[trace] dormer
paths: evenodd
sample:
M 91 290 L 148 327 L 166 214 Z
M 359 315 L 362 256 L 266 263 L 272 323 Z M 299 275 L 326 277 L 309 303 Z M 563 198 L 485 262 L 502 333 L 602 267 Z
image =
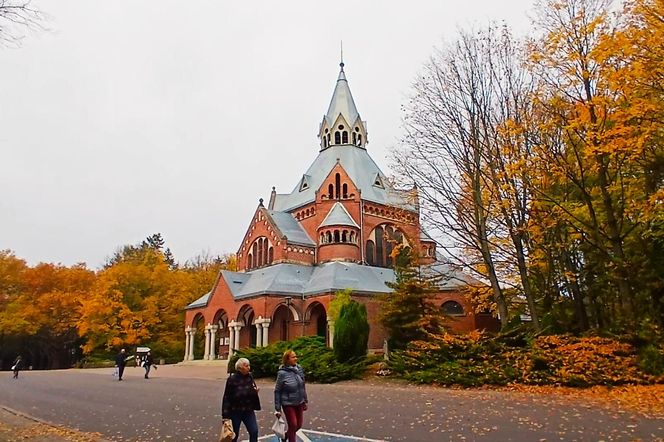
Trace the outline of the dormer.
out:
M 362 121 L 355 105 L 344 71 L 344 63 L 341 61 L 339 75 L 327 113 L 320 124 L 318 136 L 320 140 L 321 151 L 336 145 L 353 145 L 364 149 L 367 142 L 366 122 Z

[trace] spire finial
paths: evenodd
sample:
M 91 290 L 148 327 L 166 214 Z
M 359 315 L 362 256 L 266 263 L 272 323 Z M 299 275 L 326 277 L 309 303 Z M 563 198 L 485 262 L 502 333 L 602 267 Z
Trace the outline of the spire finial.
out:
M 343 41 L 341 41 L 341 45 L 340 60 L 340 66 L 342 73 L 344 70 L 343 53 Z

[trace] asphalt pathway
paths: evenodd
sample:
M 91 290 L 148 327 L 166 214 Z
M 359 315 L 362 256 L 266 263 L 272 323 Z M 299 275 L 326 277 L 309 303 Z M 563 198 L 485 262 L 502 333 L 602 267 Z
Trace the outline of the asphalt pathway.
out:
M 422 441 L 563 441 L 664 440 L 664 420 L 646 417 L 624 410 L 612 409 L 565 397 L 497 391 L 446 389 L 403 385 L 378 381 L 354 381 L 328 385 L 307 384 L 310 406 L 305 415 L 305 429 L 381 440 Z M 226 375 L 220 367 L 195 367 L 163 366 L 148 380 L 143 379 L 141 368 L 128 368 L 121 383 L 111 376 L 111 369 L 22 372 L 19 380 L 13 380 L 9 372 L 0 372 L 0 404 L 44 420 L 86 432 L 98 432 L 111 441 L 209 441 L 216 440 L 220 423 L 220 400 Z M 261 436 L 269 434 L 273 419 L 273 383 L 268 380 L 258 380 L 263 411 L 258 413 Z M 241 439 L 247 438 L 246 431 L 242 430 Z

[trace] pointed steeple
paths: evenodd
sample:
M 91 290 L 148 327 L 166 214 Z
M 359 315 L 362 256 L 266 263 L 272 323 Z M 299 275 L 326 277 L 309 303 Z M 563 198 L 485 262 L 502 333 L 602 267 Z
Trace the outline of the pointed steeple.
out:
M 336 84 L 328 110 L 324 117 L 319 129 L 319 137 L 321 140 L 321 151 L 333 145 L 353 145 L 364 148 L 367 142 L 366 129 L 366 123 L 361 120 L 350 90 L 344 69 L 343 54 L 340 64 L 340 70 Z
M 340 70 L 335 89 L 326 115 L 327 123 L 331 126 L 334 124 L 340 114 L 341 114 L 349 125 L 352 125 L 358 119 L 359 115 L 350 90 L 344 70 L 343 60 L 340 64 Z

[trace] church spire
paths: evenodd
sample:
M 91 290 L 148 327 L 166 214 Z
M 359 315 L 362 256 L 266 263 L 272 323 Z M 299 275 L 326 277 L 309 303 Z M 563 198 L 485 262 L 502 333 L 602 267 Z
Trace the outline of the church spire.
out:
M 328 110 L 320 126 L 319 137 L 321 140 L 321 151 L 333 145 L 347 144 L 362 147 L 367 143 L 365 123 L 361 119 L 352 96 L 344 70 L 345 64 L 343 60 L 343 46 L 341 50 L 340 69 L 339 74 Z

